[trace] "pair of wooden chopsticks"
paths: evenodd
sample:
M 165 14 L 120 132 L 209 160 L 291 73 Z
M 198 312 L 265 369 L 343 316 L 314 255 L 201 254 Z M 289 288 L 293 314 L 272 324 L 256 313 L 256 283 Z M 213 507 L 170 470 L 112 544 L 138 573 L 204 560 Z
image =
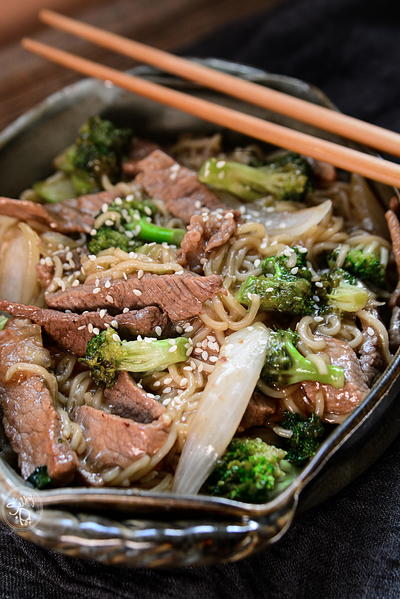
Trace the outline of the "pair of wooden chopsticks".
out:
M 338 167 L 396 187 L 400 187 L 400 166 L 390 161 L 379 158 L 252 116 L 133 76 L 25 37 L 22 42 L 24 48 L 52 61 L 91 77 L 110 82 L 129 91 L 188 113 L 205 120 L 286 149 L 328 162 Z M 396 133 L 337 112 L 219 71 L 83 23 L 48 10 L 42 10 L 39 15 L 42 21 L 54 27 L 148 64 L 253 104 L 263 107 L 378 149 L 400 157 L 400 135 Z

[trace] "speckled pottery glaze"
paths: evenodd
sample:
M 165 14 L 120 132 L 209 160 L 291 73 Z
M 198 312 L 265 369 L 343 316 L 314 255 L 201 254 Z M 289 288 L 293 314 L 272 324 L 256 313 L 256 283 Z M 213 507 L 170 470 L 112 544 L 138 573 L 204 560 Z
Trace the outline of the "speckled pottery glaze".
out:
M 396 401 L 400 386 L 400 353 L 376 383 L 366 399 L 323 443 L 318 452 L 297 478 L 280 496 L 266 504 L 255 505 L 204 496 L 177 497 L 171 494 L 161 494 L 127 489 L 73 487 L 39 491 L 31 489 L 15 471 L 15 462 L 4 439 L 0 456 L 0 509 L 2 514 L 9 498 L 29 496 L 28 510 L 37 516 L 32 527 L 17 527 L 16 532 L 28 540 L 75 557 L 94 559 L 104 563 L 140 567 L 172 567 L 209 564 L 242 558 L 279 540 L 290 525 L 297 510 L 304 510 L 336 493 L 376 460 L 400 431 L 400 404 Z M 0 195 L 15 197 L 34 181 L 50 174 L 52 157 L 73 141 L 77 129 L 88 116 L 98 114 L 110 117 L 118 124 L 131 126 L 137 134 L 164 141 L 188 131 L 205 133 L 215 131 L 216 127 L 174 110 L 137 97 L 98 81 L 85 79 L 58 92 L 21 117 L 0 135 Z M 335 108 L 321 91 L 299 80 L 216 59 L 201 61 L 218 69 L 324 106 Z M 140 67 L 132 71 L 137 75 L 246 112 L 317 135 L 322 134 L 313 128 L 231 98 L 224 98 L 213 92 L 146 67 Z M 383 204 L 397 191 L 383 186 L 374 187 Z M 243 136 L 226 131 L 229 144 L 244 143 Z M 328 139 L 357 147 L 329 134 L 323 134 Z

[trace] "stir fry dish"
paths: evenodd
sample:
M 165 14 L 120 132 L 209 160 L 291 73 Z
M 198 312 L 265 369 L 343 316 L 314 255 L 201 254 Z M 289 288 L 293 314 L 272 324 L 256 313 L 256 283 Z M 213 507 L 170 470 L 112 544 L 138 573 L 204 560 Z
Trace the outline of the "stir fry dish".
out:
M 134 132 L 95 115 L 80 127 L 75 142 L 54 159 L 53 172 L 47 179 L 35 182 L 17 198 L 0 197 L 0 401 L 4 430 L 17 468 L 27 483 L 37 488 L 77 485 L 123 487 L 178 494 L 205 494 L 251 503 L 265 503 L 289 486 L 326 439 L 364 400 L 389 363 L 400 342 L 400 290 L 396 273 L 400 266 L 400 228 L 395 199 L 386 213 L 364 179 L 296 154 L 259 146 L 229 147 L 219 132 L 203 138 L 185 135 L 168 146 L 136 137 Z

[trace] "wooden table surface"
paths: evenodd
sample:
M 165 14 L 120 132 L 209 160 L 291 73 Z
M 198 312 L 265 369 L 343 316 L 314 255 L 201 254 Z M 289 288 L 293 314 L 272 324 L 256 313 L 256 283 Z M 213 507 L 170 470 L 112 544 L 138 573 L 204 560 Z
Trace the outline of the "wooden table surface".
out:
M 230 21 L 255 14 L 275 5 L 280 0 L 196 0 L 114 0 L 103 1 L 83 0 L 78 11 L 74 1 L 68 14 L 90 23 L 131 38 L 168 50 L 174 50 L 194 42 Z M 77 80 L 79 76 L 29 53 L 22 49 L 18 39 L 0 47 L 0 130 L 10 122 L 54 91 Z M 48 28 L 36 26 L 32 22 L 26 24 L 25 30 L 18 30 L 18 35 L 25 33 L 37 39 L 114 67 L 126 70 L 134 65 L 133 61 L 126 57 L 119 56 L 104 49 L 93 46 L 86 42 Z

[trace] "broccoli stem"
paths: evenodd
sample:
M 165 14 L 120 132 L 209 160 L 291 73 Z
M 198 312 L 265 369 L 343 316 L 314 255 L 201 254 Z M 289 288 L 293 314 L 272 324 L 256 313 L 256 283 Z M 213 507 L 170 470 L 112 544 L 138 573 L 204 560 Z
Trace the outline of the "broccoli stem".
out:
M 185 234 L 185 229 L 175 229 L 158 226 L 150 222 L 144 217 L 142 217 L 127 224 L 126 227 L 127 230 L 135 232 L 135 238 L 145 241 L 151 242 L 162 243 L 164 242 L 170 245 L 175 245 L 179 246 Z
M 180 338 L 159 340 L 152 339 L 131 341 L 122 341 L 122 346 L 123 354 L 118 366 L 118 370 L 125 370 L 131 372 L 144 372 L 156 370 L 161 370 L 172 364 L 185 361 L 188 347 L 188 340 L 185 336 Z
M 317 381 L 323 384 L 329 384 L 337 388 L 343 387 L 344 383 L 344 373 L 342 368 L 330 365 L 327 365 L 327 373 L 320 373 L 314 363 L 303 356 L 291 342 L 286 342 L 286 349 L 291 359 L 294 366 L 290 371 L 288 384 L 292 384 L 304 381 Z
M 3 330 L 7 323 L 9 319 L 10 318 L 4 315 L 0 315 L 0 331 Z

